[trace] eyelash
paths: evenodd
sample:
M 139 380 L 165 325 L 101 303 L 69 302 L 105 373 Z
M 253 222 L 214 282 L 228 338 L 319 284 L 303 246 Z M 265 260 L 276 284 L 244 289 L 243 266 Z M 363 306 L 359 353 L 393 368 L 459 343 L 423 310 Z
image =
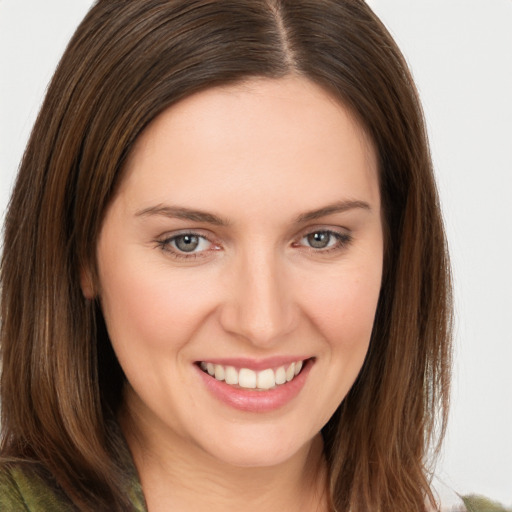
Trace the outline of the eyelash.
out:
M 298 242 L 293 242 L 292 247 L 304 247 L 308 252 L 312 252 L 319 255 L 326 255 L 346 248 L 352 241 L 352 236 L 348 234 L 328 229 L 320 229 L 307 232 L 298 238 Z M 191 231 L 189 232 L 183 232 L 164 239 L 155 241 L 158 247 L 176 259 L 185 260 L 190 260 L 208 256 L 208 253 L 211 249 L 188 253 L 170 245 L 175 244 L 178 239 L 186 237 L 195 237 L 208 242 L 212 245 L 216 245 L 209 238 L 196 232 Z M 299 242 L 312 235 L 325 235 L 329 235 L 329 243 L 335 238 L 335 243 L 331 246 L 324 248 L 318 248 L 303 246 Z

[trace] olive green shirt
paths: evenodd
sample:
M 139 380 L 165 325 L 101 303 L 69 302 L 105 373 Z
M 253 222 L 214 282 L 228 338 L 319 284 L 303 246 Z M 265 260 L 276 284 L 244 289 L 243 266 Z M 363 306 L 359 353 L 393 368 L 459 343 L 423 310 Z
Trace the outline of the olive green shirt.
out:
M 42 476 L 34 463 L 22 462 L 4 464 L 0 471 L 0 512 L 76 512 L 76 509 L 65 495 L 61 492 L 57 486 L 53 486 L 48 480 Z M 133 505 L 133 512 L 147 512 L 144 497 L 138 479 L 135 478 L 128 491 L 130 500 Z
M 26 462 L 4 464 L 0 471 L 0 512 L 76 512 L 76 509 L 69 499 L 54 485 L 41 475 L 34 463 Z M 146 504 L 138 478 L 135 476 L 127 489 L 128 497 L 133 506 L 131 512 L 147 512 Z
M 0 459 L 0 512 L 76 512 L 76 508 L 47 471 L 46 472 L 38 462 L 4 460 Z M 130 451 L 117 421 L 111 419 L 107 424 L 108 437 L 114 459 L 119 467 L 123 468 L 125 493 L 132 506 L 127 512 L 147 512 L 147 508 L 141 485 Z M 92 512 L 111 512 L 96 510 Z
M 76 512 L 76 509 L 67 497 L 59 490 L 58 486 L 52 484 L 43 476 L 34 463 L 23 462 L 5 464 L 0 469 L 0 512 Z M 131 512 L 147 512 L 144 496 L 138 479 L 135 475 L 127 491 L 129 499 L 133 506 Z

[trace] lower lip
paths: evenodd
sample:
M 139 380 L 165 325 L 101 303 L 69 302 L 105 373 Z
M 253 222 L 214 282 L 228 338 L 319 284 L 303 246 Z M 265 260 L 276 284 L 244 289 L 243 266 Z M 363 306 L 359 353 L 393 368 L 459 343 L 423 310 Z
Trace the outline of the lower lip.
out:
M 283 407 L 294 399 L 301 391 L 305 383 L 310 370 L 313 365 L 313 359 L 308 359 L 305 363 L 300 373 L 291 381 L 269 390 L 260 391 L 253 389 L 236 388 L 216 379 L 203 371 L 196 365 L 197 370 L 209 391 L 220 401 L 236 409 L 247 412 L 268 412 L 276 410 Z

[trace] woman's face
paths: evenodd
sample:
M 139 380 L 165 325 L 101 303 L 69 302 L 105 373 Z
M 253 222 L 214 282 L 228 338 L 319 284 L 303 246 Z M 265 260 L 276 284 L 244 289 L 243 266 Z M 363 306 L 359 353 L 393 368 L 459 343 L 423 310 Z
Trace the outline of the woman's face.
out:
M 112 344 L 127 379 L 125 404 L 146 439 L 173 440 L 220 461 L 242 466 L 266 466 L 285 461 L 308 445 L 332 415 L 353 384 L 366 356 L 381 283 L 383 238 L 376 158 L 372 145 L 350 113 L 325 92 L 301 77 L 275 80 L 252 80 L 242 85 L 214 88 L 185 99 L 159 116 L 140 137 L 128 161 L 122 183 L 106 214 L 97 249 L 99 296 Z M 84 279 L 84 294 L 95 294 Z

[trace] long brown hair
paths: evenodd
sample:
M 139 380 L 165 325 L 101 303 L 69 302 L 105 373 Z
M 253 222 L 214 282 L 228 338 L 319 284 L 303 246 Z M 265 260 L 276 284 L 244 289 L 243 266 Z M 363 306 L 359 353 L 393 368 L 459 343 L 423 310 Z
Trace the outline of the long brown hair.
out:
M 330 494 L 334 511 L 425 511 L 425 498 L 431 499 L 428 458 L 435 453 L 444 432 L 449 390 L 450 352 L 450 277 L 445 239 L 420 104 L 406 62 L 386 29 L 362 0 L 98 0 L 76 31 L 55 73 L 25 153 L 6 218 L 2 273 L 2 316 L 1 337 L 3 366 L 1 384 L 3 456 L 40 462 L 79 509 L 129 510 L 121 484 L 123 469 L 114 463 L 106 419 L 119 408 L 124 377 L 113 353 L 98 305 L 83 298 L 79 279 L 81 268 L 95 268 L 96 242 L 106 208 L 122 176 L 123 164 L 140 132 L 164 109 L 199 90 L 258 76 L 276 78 L 296 73 L 322 86 L 353 111 L 373 141 L 378 155 L 386 240 L 383 283 L 369 352 L 357 381 L 323 431 L 330 474 Z

